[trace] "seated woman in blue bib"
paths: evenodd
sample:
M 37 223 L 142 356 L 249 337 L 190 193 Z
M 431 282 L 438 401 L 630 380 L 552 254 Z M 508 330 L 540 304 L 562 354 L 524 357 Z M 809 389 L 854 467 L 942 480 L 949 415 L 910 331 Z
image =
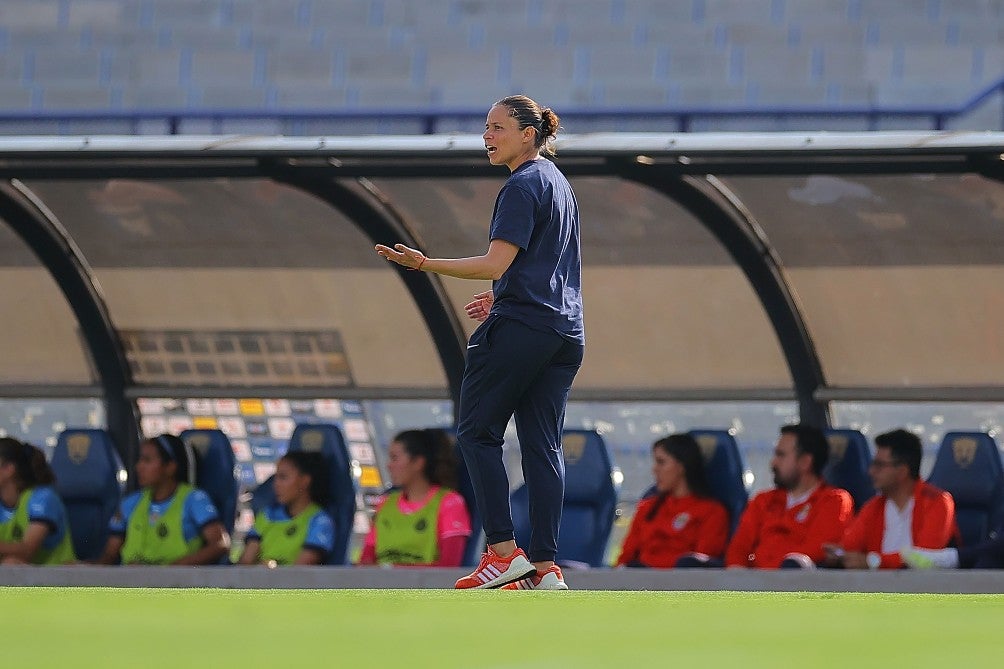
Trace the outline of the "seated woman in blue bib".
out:
M 397 435 L 389 445 L 387 467 L 394 489 L 387 494 L 379 504 L 370 530 L 365 540 L 359 564 L 456 567 L 461 565 L 465 545 L 471 533 L 470 516 L 463 497 L 455 490 L 457 469 L 453 442 L 442 429 L 405 430 Z
M 76 562 L 71 540 L 66 509 L 53 487 L 55 477 L 42 451 L 33 446 L 8 437 L 0 438 L 0 562 L 5 565 L 20 564 L 55 565 Z
M 329 489 L 327 464 L 320 453 L 298 451 L 287 453 L 278 460 L 273 481 L 276 503 L 257 513 L 253 527 L 246 536 L 244 550 L 240 559 L 242 565 L 264 564 L 270 566 L 303 565 L 323 565 L 334 546 L 334 524 L 330 515 L 321 508 L 327 504 Z
M 193 565 L 215 565 L 229 550 L 230 538 L 220 519 L 219 513 L 207 493 L 194 487 L 196 460 L 195 452 L 179 438 L 168 433 L 141 442 L 135 474 L 141 489 L 125 497 L 110 522 L 110 535 L 99 564 L 114 564 Z

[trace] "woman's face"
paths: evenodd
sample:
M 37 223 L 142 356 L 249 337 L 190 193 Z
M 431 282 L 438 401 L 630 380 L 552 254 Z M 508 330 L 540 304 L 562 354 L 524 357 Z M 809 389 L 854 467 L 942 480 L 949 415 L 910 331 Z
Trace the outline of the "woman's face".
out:
M 159 448 L 150 442 L 143 442 L 140 447 L 138 460 L 136 466 L 137 481 L 140 487 L 154 487 L 172 478 L 176 467 L 175 463 L 166 463 L 162 460 Z
M 424 474 L 423 470 L 425 461 L 423 457 L 414 457 L 409 454 L 402 443 L 395 440 L 390 445 L 388 453 L 388 470 L 393 486 L 402 487 L 424 479 Z
M 494 105 L 489 112 L 486 121 L 486 127 L 483 137 L 488 154 L 489 160 L 492 165 L 507 165 L 511 170 L 518 166 L 527 152 L 534 148 L 533 141 L 535 134 L 532 129 L 520 130 L 516 119 L 510 115 L 510 109 L 503 105 Z
M 685 477 L 684 466 L 675 458 L 659 447 L 653 449 L 653 473 L 655 480 L 657 490 L 661 493 L 669 492 L 676 488 Z
M 310 476 L 299 471 L 289 460 L 281 459 L 277 464 L 273 483 L 276 499 L 280 504 L 288 505 L 304 497 L 309 495 Z

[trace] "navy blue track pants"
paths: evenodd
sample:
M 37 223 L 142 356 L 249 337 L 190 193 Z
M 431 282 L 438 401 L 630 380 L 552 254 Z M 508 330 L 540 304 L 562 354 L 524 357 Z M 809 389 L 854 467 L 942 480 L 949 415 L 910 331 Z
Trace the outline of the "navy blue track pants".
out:
M 564 489 L 564 464 L 561 447 L 561 433 L 569 389 L 582 362 L 584 347 L 555 333 L 531 328 L 513 319 L 492 315 L 473 333 L 469 341 L 459 409 L 458 442 L 469 470 L 488 545 L 514 539 L 509 497 L 509 484 L 502 453 L 504 433 L 510 418 L 514 416 L 520 445 L 524 478 L 528 487 L 531 534 L 527 557 L 533 562 L 555 560 Z

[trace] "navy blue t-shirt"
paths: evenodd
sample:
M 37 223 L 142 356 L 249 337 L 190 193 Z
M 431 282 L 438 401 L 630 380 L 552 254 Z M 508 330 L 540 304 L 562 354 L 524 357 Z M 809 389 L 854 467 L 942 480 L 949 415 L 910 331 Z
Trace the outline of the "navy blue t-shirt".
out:
M 567 339 L 584 344 L 579 221 L 577 203 L 568 181 L 551 161 L 541 158 L 523 163 L 510 176 L 497 197 L 490 230 L 490 239 L 501 239 L 517 245 L 521 249 L 502 277 L 493 283 L 494 302 L 491 313 L 515 319 L 531 327 L 556 331 Z

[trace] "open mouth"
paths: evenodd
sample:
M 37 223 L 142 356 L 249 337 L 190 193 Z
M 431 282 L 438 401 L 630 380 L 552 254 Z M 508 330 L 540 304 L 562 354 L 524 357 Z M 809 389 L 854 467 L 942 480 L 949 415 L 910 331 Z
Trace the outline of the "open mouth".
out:
M 491 155 L 496 152 L 497 152 L 498 148 L 494 146 L 490 146 L 486 145 L 486 149 L 489 155 Z

